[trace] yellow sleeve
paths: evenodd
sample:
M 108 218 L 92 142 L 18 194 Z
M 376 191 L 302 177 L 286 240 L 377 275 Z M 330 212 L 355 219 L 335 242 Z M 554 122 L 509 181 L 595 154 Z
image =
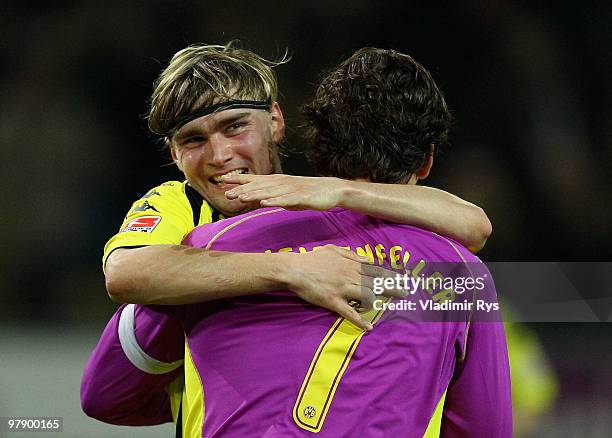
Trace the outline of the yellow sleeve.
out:
M 192 208 L 185 192 L 186 183 L 171 181 L 154 188 L 134 203 L 125 218 L 118 232 L 105 244 L 103 259 L 103 269 L 107 258 L 116 249 L 122 247 L 136 247 L 160 244 L 180 244 L 183 239 L 194 227 L 194 218 Z

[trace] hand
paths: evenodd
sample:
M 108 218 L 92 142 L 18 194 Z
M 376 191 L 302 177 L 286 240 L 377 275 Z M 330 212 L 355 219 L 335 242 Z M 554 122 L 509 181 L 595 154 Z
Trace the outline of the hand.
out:
M 237 174 L 239 175 L 225 175 L 222 180 L 226 183 L 242 185 L 225 193 L 228 199 L 238 199 L 245 203 L 252 202 L 259 202 L 262 207 L 281 207 L 291 210 L 328 210 L 340 205 L 344 195 L 344 189 L 349 185 L 351 181 L 330 177 L 306 177 L 285 175 L 281 174 L 265 175 Z
M 285 253 L 286 257 L 284 265 L 289 269 L 288 289 L 293 291 L 301 298 L 310 303 L 330 310 L 337 313 L 359 327 L 365 330 L 372 330 L 372 324 L 361 317 L 355 308 L 348 303 L 359 300 L 361 308 L 372 309 L 376 296 L 373 291 L 374 277 L 394 277 L 396 273 L 378 266 L 368 265 L 368 257 L 363 257 L 345 249 L 332 245 L 327 245 L 315 251 L 301 254 Z M 403 290 L 387 290 L 383 295 L 402 297 L 406 295 Z

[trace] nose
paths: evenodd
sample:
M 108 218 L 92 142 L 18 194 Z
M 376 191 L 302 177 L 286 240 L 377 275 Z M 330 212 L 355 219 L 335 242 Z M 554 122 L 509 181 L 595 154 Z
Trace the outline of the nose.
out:
M 210 153 L 210 157 L 209 164 L 214 166 L 221 167 L 229 162 L 233 157 L 233 150 L 231 145 L 229 141 L 221 136 L 214 135 L 209 138 Z

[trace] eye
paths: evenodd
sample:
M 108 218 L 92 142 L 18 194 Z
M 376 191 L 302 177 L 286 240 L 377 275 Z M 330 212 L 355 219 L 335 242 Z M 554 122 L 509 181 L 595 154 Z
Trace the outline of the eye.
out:
M 195 136 L 185 139 L 181 144 L 181 146 L 188 148 L 193 148 L 197 147 L 201 144 L 207 140 L 204 137 L 200 136 Z
M 235 134 L 240 133 L 247 124 L 247 122 L 241 121 L 242 122 L 237 122 L 233 123 L 226 128 L 226 133 L 231 134 Z

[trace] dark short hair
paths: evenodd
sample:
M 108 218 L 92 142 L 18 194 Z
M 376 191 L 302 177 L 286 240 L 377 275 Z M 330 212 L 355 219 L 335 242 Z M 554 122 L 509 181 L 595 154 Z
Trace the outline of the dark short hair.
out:
M 361 48 L 323 79 L 312 102 L 303 107 L 305 134 L 312 143 L 307 155 L 321 175 L 353 179 L 366 177 L 369 181 L 391 183 L 406 182 L 413 173 L 421 168 L 434 144 L 438 148 L 446 144 L 451 121 L 451 115 L 442 94 L 428 71 L 410 56 L 395 51 L 375 48 Z

